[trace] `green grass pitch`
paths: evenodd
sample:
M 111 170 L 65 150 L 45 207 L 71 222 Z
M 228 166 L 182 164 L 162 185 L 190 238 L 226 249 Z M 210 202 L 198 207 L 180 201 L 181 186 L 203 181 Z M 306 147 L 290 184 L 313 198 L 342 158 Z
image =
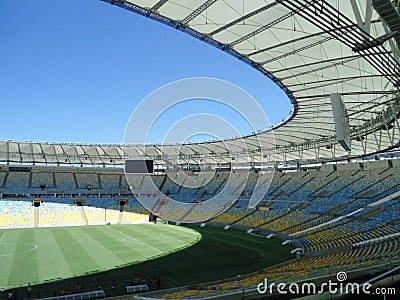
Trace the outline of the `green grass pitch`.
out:
M 35 297 L 39 291 L 41 296 L 53 296 L 53 291 L 84 282 L 84 291 L 96 290 L 99 286 L 106 291 L 107 296 L 126 294 L 125 286 L 129 284 L 130 278 L 148 278 L 157 277 L 161 279 L 161 289 L 212 281 L 250 273 L 293 258 L 289 247 L 281 245 L 279 240 L 253 236 L 242 231 L 208 226 L 202 228 L 197 225 L 183 226 L 143 224 L 124 225 L 46 228 L 30 229 L 16 229 L 0 230 L 0 292 L 1 299 L 6 296 L 1 290 L 11 286 L 22 286 L 19 296 L 26 296 L 26 286 L 28 282 L 34 283 L 32 292 Z M 113 280 L 118 283 L 114 291 L 110 287 Z M 78 274 L 83 276 L 73 276 Z
M 46 281 L 71 277 L 96 272 L 108 270 L 114 268 L 142 262 L 180 250 L 193 244 L 202 237 L 198 232 L 187 228 L 168 225 L 137 224 L 131 225 L 93 226 L 77 227 L 62 227 L 0 230 L 0 290 L 23 285 L 40 283 Z

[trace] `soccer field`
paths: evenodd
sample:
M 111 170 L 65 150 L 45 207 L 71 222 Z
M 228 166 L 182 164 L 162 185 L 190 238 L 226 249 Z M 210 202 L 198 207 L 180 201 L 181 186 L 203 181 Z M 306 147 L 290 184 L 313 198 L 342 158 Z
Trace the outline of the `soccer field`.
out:
M 141 224 L 121 225 L 98 226 L 12 229 L 0 229 L 0 290 L 23 285 L 39 283 L 107 270 L 123 266 L 139 263 L 177 251 L 192 245 L 201 239 L 201 235 L 197 232 L 188 228 L 168 225 Z

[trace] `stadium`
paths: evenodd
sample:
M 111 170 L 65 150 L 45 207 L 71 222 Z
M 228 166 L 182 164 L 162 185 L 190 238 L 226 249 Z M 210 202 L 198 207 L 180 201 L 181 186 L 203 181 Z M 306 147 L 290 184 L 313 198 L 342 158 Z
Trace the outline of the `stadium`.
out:
M 131 299 L 398 299 L 400 274 L 400 159 L 400 0 L 354 0 L 344 1 L 306 0 L 236 1 L 214 0 L 101 0 L 110 11 L 128 11 L 132 18 L 145 17 L 211 46 L 264 76 L 283 91 L 291 103 L 291 113 L 280 122 L 243 136 L 199 142 L 143 144 L 130 137 L 145 134 L 135 122 L 133 133 L 128 123 L 123 144 L 62 143 L 0 140 L 0 299 L 43 299 L 60 300 L 112 298 Z M 220 88 L 221 81 L 207 82 L 209 91 Z M 239 101 L 244 110 L 251 102 Z M 196 83 L 205 83 L 206 79 L 197 79 Z

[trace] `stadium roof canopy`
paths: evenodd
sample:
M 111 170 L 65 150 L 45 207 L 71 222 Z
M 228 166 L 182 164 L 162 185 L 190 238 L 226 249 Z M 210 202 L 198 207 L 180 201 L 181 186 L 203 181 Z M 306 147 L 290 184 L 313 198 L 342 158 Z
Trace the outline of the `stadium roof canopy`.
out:
M 400 80 L 400 29 L 399 0 L 331 0 L 200 0 L 101 0 L 155 20 L 190 35 L 231 55 L 270 78 L 287 94 L 292 104 L 292 114 L 273 130 L 275 147 L 268 149 L 270 158 L 279 161 L 299 161 L 327 160 L 346 157 L 354 157 L 397 148 L 399 144 Z M 1 160 L 18 161 L 83 163 L 88 162 L 96 164 L 121 163 L 126 156 L 126 147 L 119 145 L 76 145 L 8 142 L 4 141 L 0 143 Z M 198 162 L 200 158 L 224 162 L 225 144 L 232 145 L 239 151 L 244 139 L 233 139 L 207 143 L 163 146 L 148 145 L 144 148 L 130 145 L 130 153 L 142 157 L 158 158 L 165 149 L 176 154 L 182 163 Z M 330 99 L 330 94 L 339 93 L 348 111 L 351 142 L 351 151 L 346 151 L 337 141 Z M 245 137 L 244 142 L 251 151 L 260 151 L 259 140 L 270 146 L 272 135 L 268 131 Z

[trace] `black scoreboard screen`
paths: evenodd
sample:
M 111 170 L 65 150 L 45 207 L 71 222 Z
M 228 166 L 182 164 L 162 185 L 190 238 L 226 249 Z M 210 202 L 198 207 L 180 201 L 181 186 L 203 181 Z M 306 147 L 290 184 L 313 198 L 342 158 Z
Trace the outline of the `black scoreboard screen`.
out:
M 153 173 L 154 171 L 154 164 L 153 160 L 126 160 L 125 163 L 125 173 L 136 174 L 140 174 Z

